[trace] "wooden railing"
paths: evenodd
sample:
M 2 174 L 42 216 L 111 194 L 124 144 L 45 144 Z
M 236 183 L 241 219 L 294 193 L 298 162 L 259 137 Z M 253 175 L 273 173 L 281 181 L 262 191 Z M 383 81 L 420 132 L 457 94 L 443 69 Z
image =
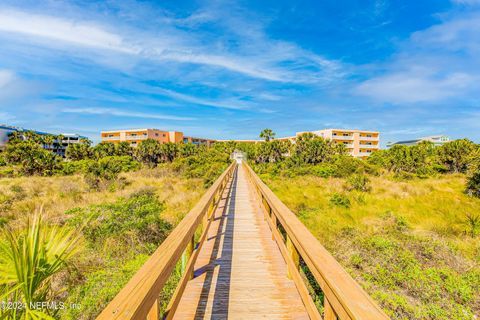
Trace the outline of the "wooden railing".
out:
M 125 319 L 142 319 L 157 320 L 159 316 L 159 303 L 158 298 L 165 284 L 170 277 L 178 262 L 182 260 L 182 275 L 175 292 L 167 308 L 167 319 L 171 318 L 188 281 L 193 277 L 193 270 L 195 261 L 207 234 L 213 212 L 218 204 L 230 178 L 236 169 L 236 164 L 232 163 L 228 168 L 215 182 L 203 196 L 197 204 L 184 218 L 127 284 L 107 306 L 97 318 L 102 320 Z M 198 229 L 202 231 L 199 241 L 195 242 L 195 234 Z
M 244 161 L 243 166 L 256 193 L 257 198 L 272 232 L 272 237 L 276 241 L 288 267 L 288 275 L 295 283 L 311 319 L 321 319 L 322 317 L 312 298 L 315 294 L 311 283 L 312 277 L 323 293 L 323 319 L 327 320 L 338 319 L 389 319 L 385 313 L 343 268 L 335 259 L 318 241 L 302 223 L 292 211 L 288 209 L 260 179 Z

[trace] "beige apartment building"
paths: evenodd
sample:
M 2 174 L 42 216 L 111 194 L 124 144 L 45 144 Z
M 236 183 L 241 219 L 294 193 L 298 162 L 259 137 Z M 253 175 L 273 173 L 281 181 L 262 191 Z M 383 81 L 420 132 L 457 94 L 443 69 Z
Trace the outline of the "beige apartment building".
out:
M 363 158 L 368 157 L 373 152 L 380 149 L 380 133 L 376 131 L 353 130 L 345 129 L 322 129 L 324 130 L 312 131 L 310 132 L 324 138 L 332 140 L 339 144 L 343 144 L 351 155 L 356 157 Z M 296 135 L 297 136 L 307 132 L 297 132 Z
M 183 132 L 175 131 L 167 131 L 156 129 L 133 129 L 131 130 L 125 130 L 103 131 L 101 133 L 101 141 L 104 142 L 118 143 L 124 141 L 128 142 L 132 146 L 136 146 L 144 140 L 149 139 L 157 140 L 161 143 L 184 143 L 203 144 L 210 145 L 215 140 L 184 136 Z

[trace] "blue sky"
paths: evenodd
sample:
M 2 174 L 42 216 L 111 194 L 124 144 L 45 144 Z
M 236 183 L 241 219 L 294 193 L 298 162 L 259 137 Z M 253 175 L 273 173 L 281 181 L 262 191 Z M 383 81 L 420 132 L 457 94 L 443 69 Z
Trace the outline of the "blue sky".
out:
M 147 127 L 182 131 L 189 135 L 216 138 L 252 139 L 265 127 L 272 128 L 280 136 L 292 135 L 296 132 L 326 128 L 353 128 L 381 131 L 383 142 L 435 134 L 445 134 L 455 138 L 467 137 L 480 143 L 480 0 L 362 1 L 270 1 L 42 1 L 0 0 L 0 122 L 50 132 L 80 133 L 98 141 L 100 130 Z

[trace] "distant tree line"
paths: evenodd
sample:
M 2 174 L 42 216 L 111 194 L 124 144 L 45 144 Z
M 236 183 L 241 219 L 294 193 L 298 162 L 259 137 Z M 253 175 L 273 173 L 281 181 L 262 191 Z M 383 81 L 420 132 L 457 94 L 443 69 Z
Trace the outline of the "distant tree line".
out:
M 267 170 L 288 175 L 313 174 L 324 177 L 332 176 L 347 177 L 353 174 L 374 173 L 384 170 L 405 179 L 444 173 L 463 173 L 468 175 L 466 192 L 473 196 L 480 196 L 480 146 L 467 139 L 454 140 L 436 148 L 431 142 L 422 142 L 413 146 L 396 145 L 389 149 L 374 151 L 366 161 L 351 157 L 343 145 L 308 132 L 297 137 L 295 143 L 282 139 L 275 139 L 275 133 L 270 129 L 265 129 L 259 135 L 266 141 L 258 143 L 244 143 L 230 142 L 216 143 L 211 147 L 188 144 L 161 143 L 152 139 L 143 140 L 137 147 L 131 147 L 127 141 L 115 144 L 102 142 L 93 147 L 91 141 L 85 139 L 78 143 L 69 145 L 66 151 L 66 160 L 42 148 L 43 144 L 51 143 L 56 137 L 43 136 L 33 133 L 27 133 L 22 136 L 13 133 L 4 152 L 0 156 L 0 166 L 15 166 L 20 174 L 29 175 L 44 175 L 84 173 L 93 186 L 101 185 L 101 181 L 115 179 L 120 172 L 134 170 L 142 167 L 153 168 L 163 163 L 173 163 L 175 168 L 190 177 L 204 177 L 207 186 L 229 161 L 230 154 L 235 150 L 245 151 L 249 160 L 260 172 Z
M 468 175 L 466 193 L 475 196 L 480 196 L 480 146 L 467 139 L 454 140 L 437 147 L 430 142 L 425 141 L 413 146 L 396 145 L 386 150 L 379 150 L 374 152 L 365 160 L 360 160 L 349 155 L 343 145 L 310 133 L 307 133 L 297 136 L 295 143 L 285 140 L 274 139 L 275 133 L 269 129 L 265 129 L 259 136 L 266 141 L 259 143 L 243 143 L 237 144 L 236 148 L 247 153 L 249 161 L 256 166 L 256 171 L 287 175 L 314 174 L 324 177 L 332 176 L 345 177 L 355 174 L 371 173 L 378 174 L 381 170 L 392 173 L 397 178 L 408 179 L 416 177 L 424 178 L 435 174 L 452 173 L 463 173 Z

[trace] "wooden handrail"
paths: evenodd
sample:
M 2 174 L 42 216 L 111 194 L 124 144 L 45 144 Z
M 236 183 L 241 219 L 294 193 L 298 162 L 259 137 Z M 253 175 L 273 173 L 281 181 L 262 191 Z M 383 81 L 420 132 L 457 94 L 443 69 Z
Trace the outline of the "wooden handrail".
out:
M 195 232 L 202 222 L 204 223 L 203 233 L 200 241 L 204 241 L 210 220 L 210 216 L 230 178 L 237 166 L 234 161 L 206 192 L 195 206 L 183 219 L 132 278 L 106 307 L 97 318 L 101 320 L 128 319 L 158 319 L 158 304 L 157 300 L 164 286 L 182 255 L 190 252 L 187 271 L 192 268 L 196 255 L 190 256 Z
M 289 208 L 281 202 L 279 198 L 268 188 L 247 164 L 243 161 L 243 166 L 247 173 L 253 186 L 257 193 L 258 199 L 265 212 L 265 217 L 271 228 L 273 237 L 276 241 L 287 263 L 290 277 L 294 280 L 297 287 L 311 318 L 320 318 L 318 311 L 313 310 L 311 298 L 305 291 L 304 281 L 300 275 L 299 259 L 301 257 L 324 293 L 324 319 L 373 319 L 390 319 L 383 311 L 335 259 L 318 241 Z M 278 224 L 286 231 L 286 240 L 280 234 Z

